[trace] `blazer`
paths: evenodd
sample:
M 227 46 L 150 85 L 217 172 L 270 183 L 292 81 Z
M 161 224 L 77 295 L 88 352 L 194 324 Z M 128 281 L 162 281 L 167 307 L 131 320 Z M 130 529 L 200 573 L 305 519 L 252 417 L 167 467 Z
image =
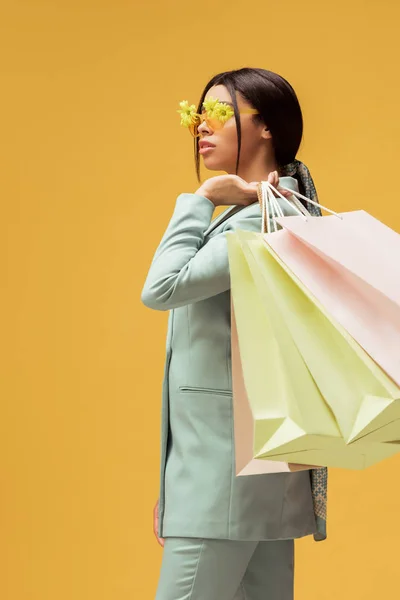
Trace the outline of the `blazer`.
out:
M 316 541 L 326 539 L 327 469 L 318 469 L 297 472 L 240 476 L 235 475 L 231 362 L 230 279 L 226 234 L 236 228 L 261 232 L 261 212 L 258 201 L 245 207 L 231 206 L 212 221 L 215 206 L 208 198 L 192 193 L 183 193 L 178 196 L 171 219 L 155 253 L 141 295 L 141 300 L 149 309 L 169 311 L 162 396 L 159 519 L 158 536 L 192 537 L 245 540 L 293 539 L 313 534 Z M 298 181 L 290 176 L 279 179 L 282 185 L 298 191 Z M 297 214 L 286 202 L 281 201 L 282 210 L 287 214 Z

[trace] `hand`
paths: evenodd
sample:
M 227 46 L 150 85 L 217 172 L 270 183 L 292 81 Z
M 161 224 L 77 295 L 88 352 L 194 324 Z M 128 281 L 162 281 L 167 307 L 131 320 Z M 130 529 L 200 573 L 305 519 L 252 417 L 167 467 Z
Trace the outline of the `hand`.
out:
M 153 511 L 153 531 L 156 538 L 159 544 L 164 547 L 164 540 L 163 538 L 159 538 L 158 534 L 159 514 L 159 501 L 157 501 Z
M 247 206 L 257 201 L 257 190 L 258 182 L 253 182 L 249 183 L 240 177 L 235 175 L 223 175 L 212 177 L 207 180 L 197 189 L 195 193 L 203 196 L 209 199 L 215 206 L 222 205 L 240 205 Z M 292 192 L 287 192 L 278 187 L 279 181 L 278 171 L 273 171 L 268 176 L 268 181 L 286 197 L 290 196 Z

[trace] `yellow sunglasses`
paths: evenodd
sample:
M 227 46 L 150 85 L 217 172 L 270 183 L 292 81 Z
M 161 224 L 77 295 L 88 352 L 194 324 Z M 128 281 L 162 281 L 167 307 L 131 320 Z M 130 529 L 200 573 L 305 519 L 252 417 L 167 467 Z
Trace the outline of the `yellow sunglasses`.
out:
M 181 115 L 181 125 L 188 128 L 193 137 L 198 137 L 201 135 L 198 131 L 198 127 L 205 121 L 213 130 L 222 128 L 225 124 L 234 114 L 234 110 L 231 104 L 226 102 L 220 102 L 217 98 L 209 97 L 202 104 L 203 109 L 202 113 L 197 113 L 195 105 L 189 105 L 188 101 L 184 101 L 180 102 L 180 108 L 177 112 Z M 238 114 L 259 114 L 256 109 L 241 109 Z

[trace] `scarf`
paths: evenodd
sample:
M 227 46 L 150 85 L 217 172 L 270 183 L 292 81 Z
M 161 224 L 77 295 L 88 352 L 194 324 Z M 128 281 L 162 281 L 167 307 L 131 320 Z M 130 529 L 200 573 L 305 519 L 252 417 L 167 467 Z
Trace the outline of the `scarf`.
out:
M 314 183 L 310 172 L 306 165 L 299 160 L 295 159 L 294 161 L 280 168 L 280 176 L 291 176 L 298 180 L 300 193 L 315 202 L 318 202 L 318 197 Z M 299 199 L 312 216 L 321 216 L 321 212 L 319 208 L 309 203 L 302 199 Z

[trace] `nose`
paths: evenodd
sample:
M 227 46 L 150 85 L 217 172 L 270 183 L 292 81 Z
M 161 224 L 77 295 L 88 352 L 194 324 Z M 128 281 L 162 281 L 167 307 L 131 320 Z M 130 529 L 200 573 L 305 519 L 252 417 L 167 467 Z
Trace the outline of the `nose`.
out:
M 210 128 L 206 120 L 203 120 L 198 127 L 198 132 L 202 135 L 207 135 L 207 133 L 210 133 Z

